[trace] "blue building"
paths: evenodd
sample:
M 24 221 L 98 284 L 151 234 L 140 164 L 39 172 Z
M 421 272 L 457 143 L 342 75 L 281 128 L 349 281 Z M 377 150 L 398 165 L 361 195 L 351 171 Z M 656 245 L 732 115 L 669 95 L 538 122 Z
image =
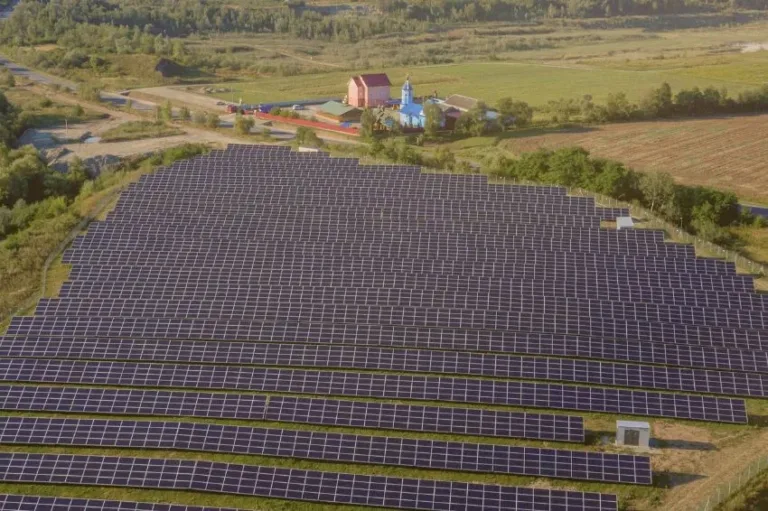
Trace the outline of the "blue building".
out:
M 400 122 L 401 126 L 409 128 L 424 128 L 426 119 L 424 114 L 423 105 L 414 102 L 413 92 L 413 88 L 408 77 L 401 89 Z

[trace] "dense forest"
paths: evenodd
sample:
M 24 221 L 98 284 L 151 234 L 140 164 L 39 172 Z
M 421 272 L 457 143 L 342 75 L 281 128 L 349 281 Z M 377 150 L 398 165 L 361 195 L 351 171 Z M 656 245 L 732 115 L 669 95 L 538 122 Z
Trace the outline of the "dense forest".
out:
M 69 48 L 93 48 L 120 53 L 136 52 L 168 54 L 172 49 L 166 38 L 217 32 L 247 32 L 289 34 L 297 38 L 352 42 L 377 35 L 411 31 L 425 32 L 433 25 L 461 22 L 494 21 L 533 21 L 540 18 L 579 18 L 717 11 L 736 8 L 768 9 L 768 0 L 480 0 L 433 0 L 428 1 L 382 0 L 373 4 L 367 13 L 329 15 L 293 4 L 276 7 L 243 7 L 221 2 L 203 2 L 191 0 L 137 0 L 129 3 L 103 0 L 22 0 L 0 31 L 0 42 L 21 45 L 55 42 Z

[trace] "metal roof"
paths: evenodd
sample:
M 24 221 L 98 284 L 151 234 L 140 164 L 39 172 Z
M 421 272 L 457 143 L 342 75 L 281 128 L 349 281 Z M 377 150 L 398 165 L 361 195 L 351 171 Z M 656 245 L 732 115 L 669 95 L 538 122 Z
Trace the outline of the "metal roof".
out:
M 347 105 L 334 101 L 328 101 L 319 107 L 322 112 L 332 115 L 337 116 L 342 116 L 358 109 L 357 108 Z
M 446 98 L 444 102 L 446 104 L 465 111 L 470 110 L 478 103 L 477 99 L 461 95 L 455 94 Z
M 378 74 L 363 74 L 354 78 L 358 78 L 368 87 L 391 86 L 391 83 L 387 75 L 383 73 Z
M 617 420 L 617 428 L 622 427 L 622 428 L 641 429 L 650 429 L 650 426 L 648 422 L 631 421 Z

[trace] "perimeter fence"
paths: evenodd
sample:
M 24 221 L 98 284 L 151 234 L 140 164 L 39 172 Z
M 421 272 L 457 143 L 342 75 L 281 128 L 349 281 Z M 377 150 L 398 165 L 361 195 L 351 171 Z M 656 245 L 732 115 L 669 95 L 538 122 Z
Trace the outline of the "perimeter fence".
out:
M 751 463 L 746 468 L 730 481 L 717 486 L 716 490 L 706 497 L 695 509 L 697 511 L 713 511 L 735 493 L 743 488 L 746 484 L 768 468 L 768 455 L 764 455 Z

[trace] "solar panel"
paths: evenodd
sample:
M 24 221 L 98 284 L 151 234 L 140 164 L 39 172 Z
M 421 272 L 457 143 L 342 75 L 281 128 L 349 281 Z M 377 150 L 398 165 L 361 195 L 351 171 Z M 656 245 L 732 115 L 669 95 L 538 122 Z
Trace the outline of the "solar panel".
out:
M 753 311 L 763 314 L 768 303 L 763 295 L 730 292 L 714 293 L 693 289 L 612 286 L 599 280 L 581 284 L 571 281 L 534 281 L 519 279 L 492 279 L 481 277 L 408 276 L 393 274 L 348 274 L 343 275 L 307 273 L 272 272 L 254 273 L 249 276 L 206 271 L 179 273 L 170 272 L 150 277 L 146 274 L 161 273 L 148 267 L 143 280 L 100 280 L 94 275 L 82 275 L 62 284 L 59 297 L 110 297 L 121 296 L 127 298 L 152 297 L 190 297 L 200 295 L 217 299 L 251 299 L 268 292 L 287 295 L 289 291 L 345 297 L 349 294 L 368 299 L 387 300 L 389 305 L 409 305 L 441 303 L 441 307 L 462 305 L 461 309 L 476 304 L 488 308 L 499 307 L 508 301 L 520 297 L 542 299 L 546 297 L 577 298 L 637 307 L 636 301 L 643 302 L 651 307 L 672 306 L 692 308 L 721 309 L 721 313 L 736 316 Z
M 511 506 L 520 511 L 548 509 L 603 511 L 616 511 L 618 507 L 616 496 L 592 493 L 528 488 L 520 488 L 455 482 L 359 475 L 211 462 L 196 460 L 15 453 L 0 453 L 0 482 L 50 483 L 183 490 L 268 497 L 316 502 L 363 505 L 405 509 L 439 511 L 503 511 Z
M 652 484 L 650 458 L 646 456 L 524 447 L 402 438 L 391 436 L 374 436 L 209 424 L 127 420 L 0 417 L 0 444 L 63 445 L 156 449 L 172 449 L 330 461 L 336 462 L 372 464 L 485 473 L 507 474 L 635 484 Z
M 627 303 L 608 300 L 603 297 L 571 297 L 559 295 L 547 295 L 538 289 L 533 289 L 527 294 L 510 286 L 479 286 L 471 288 L 458 282 L 435 278 L 423 279 L 424 287 L 405 287 L 407 278 L 400 279 L 404 287 L 387 288 L 387 284 L 399 284 L 393 275 L 388 282 L 385 277 L 377 281 L 381 286 L 366 282 L 364 287 L 353 281 L 339 282 L 336 286 L 289 284 L 272 285 L 256 281 L 225 284 L 218 282 L 198 286 L 188 283 L 167 285 L 162 282 L 109 283 L 109 288 L 98 294 L 91 286 L 81 295 L 66 294 L 62 297 L 78 303 L 100 297 L 107 299 L 120 296 L 127 300 L 166 300 L 168 304 L 192 299 L 204 307 L 208 301 L 215 301 L 216 307 L 207 308 L 212 313 L 220 309 L 229 309 L 231 303 L 245 310 L 264 304 L 323 304 L 422 307 L 462 310 L 482 309 L 487 310 L 545 312 L 558 315 L 587 317 L 591 316 L 608 317 L 618 320 L 648 321 L 762 330 L 768 328 L 768 311 L 732 309 L 727 307 L 698 307 L 691 303 L 680 305 L 665 303 Z
M 613 363 L 585 360 L 479 353 L 375 348 L 371 347 L 260 343 L 187 341 L 143 341 L 97 339 L 86 342 L 48 340 L 26 343 L 9 340 L 0 344 L 0 355 L 16 357 L 135 361 L 178 362 L 261 365 L 265 366 L 334 368 L 479 376 L 503 378 L 546 380 L 636 388 L 644 388 L 729 395 L 760 397 L 768 397 L 768 375 Z
M 562 409 L 740 423 L 747 423 L 745 401 L 738 399 L 650 392 L 511 381 L 477 380 L 461 378 L 259 368 L 237 366 L 183 365 L 113 362 L 93 362 L 35 359 L 1 359 L 0 364 L 0 380 L 8 382 L 59 383 L 119 386 L 233 389 L 268 392 L 456 402 Z
M 600 338 L 708 345 L 747 349 L 768 350 L 768 332 L 741 328 L 706 326 L 676 322 L 671 319 L 665 322 L 632 317 L 627 319 L 603 316 L 599 311 L 580 315 L 578 310 L 569 315 L 567 308 L 538 306 L 532 303 L 519 310 L 470 309 L 318 303 L 272 303 L 268 298 L 252 304 L 242 302 L 199 299 L 179 300 L 62 298 L 58 299 L 41 299 L 36 309 L 37 318 L 48 316 L 175 318 L 196 317 L 200 318 L 287 322 L 298 321 L 445 327 L 490 330 L 536 331 L 554 333 L 592 336 Z M 14 324 L 8 332 L 16 333 Z
M 178 504 L 164 504 L 140 502 L 88 499 L 42 496 L 0 494 L 0 509 L 7 511 L 238 511 L 230 508 L 190 506 Z
M 360 428 L 370 428 L 493 437 L 538 439 L 543 440 L 583 443 L 585 438 L 583 418 L 574 416 L 445 407 L 274 396 L 270 397 L 268 406 L 266 396 L 246 394 L 68 387 L 0 386 L 0 409 L 14 411 L 45 411 L 71 413 L 221 418 L 248 420 L 262 420 Z
M 142 325 L 136 330 L 119 329 L 106 335 L 124 335 L 133 332 L 152 347 L 153 339 L 211 339 L 245 341 L 256 338 L 261 342 L 304 342 L 324 344 L 398 347 L 460 351 L 515 353 L 623 361 L 671 366 L 718 369 L 730 371 L 768 373 L 768 352 L 702 346 L 636 342 L 617 342 L 586 337 L 518 332 L 484 331 L 464 329 L 368 325 L 295 323 L 290 325 L 270 323 L 250 324 L 241 330 L 237 325 L 219 330 L 213 322 L 188 321 L 169 324 Z M 65 341 L 74 354 L 86 349 L 95 340 L 86 336 L 97 332 L 82 328 L 82 333 L 76 338 L 62 332 L 51 332 L 45 336 L 6 336 L 0 344 L 0 353 L 10 353 L 14 347 L 28 345 L 40 355 L 56 352 L 61 341 Z M 104 341 L 110 343 L 123 343 L 127 346 L 140 341 L 129 339 L 125 338 Z
M 271 421 L 341 426 L 427 432 L 549 440 L 584 443 L 584 426 L 582 417 L 560 415 L 545 415 L 522 412 L 496 411 L 491 410 L 397 404 L 360 401 L 353 401 L 285 396 L 271 396 L 265 419 Z
M 78 387 L 4 386 L 0 386 L 0 409 L 12 411 L 41 411 L 98 414 L 220 418 L 250 420 L 264 420 L 267 398 L 262 395 L 229 393 L 165 391 L 155 390 L 88 388 Z

